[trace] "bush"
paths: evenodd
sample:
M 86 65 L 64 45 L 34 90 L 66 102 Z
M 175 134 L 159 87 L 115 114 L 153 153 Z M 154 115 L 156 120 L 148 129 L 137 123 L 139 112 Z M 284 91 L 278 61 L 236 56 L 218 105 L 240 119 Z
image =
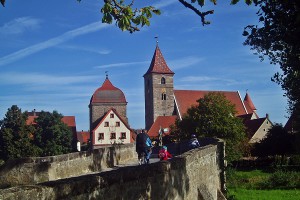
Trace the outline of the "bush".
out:
M 290 157 L 289 164 L 292 165 L 296 165 L 300 166 L 300 155 L 293 155 Z
M 285 171 L 279 170 L 270 175 L 267 181 L 261 183 L 261 185 L 260 185 L 262 189 L 275 189 L 273 188 L 280 189 L 290 189 L 299 188 L 300 186 L 300 177 L 299 173 L 292 171 Z
M 3 164 L 4 166 L 5 161 L 0 159 L 0 168 Z

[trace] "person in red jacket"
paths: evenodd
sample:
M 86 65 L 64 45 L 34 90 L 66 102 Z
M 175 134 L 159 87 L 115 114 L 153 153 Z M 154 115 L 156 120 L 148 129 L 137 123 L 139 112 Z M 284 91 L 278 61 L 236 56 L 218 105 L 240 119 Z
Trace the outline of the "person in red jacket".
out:
M 172 158 L 172 155 L 167 151 L 167 147 L 165 146 L 163 146 L 161 150 L 159 152 L 158 156 L 160 159 L 161 160 L 169 160 L 167 159 Z

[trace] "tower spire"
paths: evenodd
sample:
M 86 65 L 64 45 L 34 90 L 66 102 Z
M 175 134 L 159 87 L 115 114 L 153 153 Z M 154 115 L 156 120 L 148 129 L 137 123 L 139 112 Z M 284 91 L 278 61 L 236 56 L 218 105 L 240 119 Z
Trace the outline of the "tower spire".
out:
M 107 80 L 108 78 L 108 71 L 105 71 L 106 77 Z
M 158 36 L 153 37 L 156 39 L 156 43 L 158 46 Z

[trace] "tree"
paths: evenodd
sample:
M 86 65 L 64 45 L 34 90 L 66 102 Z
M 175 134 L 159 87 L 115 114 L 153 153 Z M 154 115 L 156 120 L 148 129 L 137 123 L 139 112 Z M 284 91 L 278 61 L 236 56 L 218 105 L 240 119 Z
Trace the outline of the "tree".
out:
M 295 120 L 298 125 L 298 134 L 300 131 L 300 94 L 299 90 L 300 86 L 300 42 L 299 38 L 300 32 L 300 1 L 288 0 L 259 0 L 254 1 L 256 6 L 260 7 L 258 12 L 259 20 L 259 25 L 248 25 L 244 31 L 244 36 L 248 36 L 243 44 L 251 46 L 251 49 L 256 51 L 262 61 L 266 57 L 269 59 L 271 64 L 276 64 L 280 66 L 282 73 L 278 72 L 273 76 L 272 81 L 273 81 L 280 85 L 285 92 L 289 102 L 289 111 L 295 115 Z
M 12 158 L 16 158 L 32 156 L 36 156 L 38 153 L 38 149 L 33 145 L 32 134 L 34 132 L 34 128 L 30 125 L 26 125 L 27 113 L 22 113 L 21 109 L 20 109 L 14 104 L 7 112 L 4 118 L 0 123 L 0 153 L 1 159 L 6 160 Z
M 225 140 L 226 144 L 226 160 L 229 162 L 239 159 L 242 156 L 244 147 L 244 142 L 246 137 L 245 130 L 242 120 L 234 116 L 237 112 L 235 109 L 235 105 L 230 102 L 223 94 L 216 92 L 211 92 L 206 95 L 198 100 L 198 105 L 192 107 L 188 109 L 187 114 L 183 117 L 182 121 L 177 121 L 176 126 L 176 130 L 179 131 L 182 138 L 189 138 L 192 133 L 204 137 L 215 137 L 220 138 Z
M 53 111 L 53 113 L 42 111 L 39 115 L 35 120 L 36 124 L 36 131 L 34 134 L 34 142 L 38 147 L 42 149 L 42 156 L 50 156 L 68 153 L 72 152 L 72 132 L 65 123 L 61 120 L 63 116 L 56 111 Z
M 147 6 L 139 8 L 134 8 L 134 0 L 130 0 L 130 3 L 125 3 L 125 0 L 103 0 L 104 4 L 101 10 L 102 15 L 103 13 L 102 22 L 110 24 L 114 21 L 117 27 L 124 31 L 128 31 L 131 33 L 141 30 L 139 29 L 145 25 L 150 26 L 150 20 L 153 14 L 160 15 L 161 11 L 152 6 Z M 214 13 L 214 10 L 202 11 L 199 10 L 199 7 L 203 7 L 207 1 L 203 0 L 191 0 L 191 3 L 184 0 L 178 0 L 178 2 L 195 13 L 197 15 L 200 17 L 202 25 L 210 24 L 210 22 L 206 20 L 206 16 Z M 238 0 L 230 0 L 230 3 L 234 5 L 240 1 Z M 246 5 L 250 5 L 254 0 L 245 0 Z M 215 5 L 217 4 L 217 0 L 208 0 Z M 1 3 L 4 7 L 5 3 L 5 0 L 0 0 Z M 81 0 L 76 1 L 81 2 Z
M 285 130 L 281 124 L 276 124 L 271 127 L 266 135 L 262 140 L 261 142 L 256 145 L 256 151 L 258 155 L 263 156 L 274 156 L 278 155 L 281 156 L 281 163 L 283 163 L 284 156 L 285 156 L 293 152 L 293 147 L 292 143 L 293 143 L 294 136 L 290 134 Z

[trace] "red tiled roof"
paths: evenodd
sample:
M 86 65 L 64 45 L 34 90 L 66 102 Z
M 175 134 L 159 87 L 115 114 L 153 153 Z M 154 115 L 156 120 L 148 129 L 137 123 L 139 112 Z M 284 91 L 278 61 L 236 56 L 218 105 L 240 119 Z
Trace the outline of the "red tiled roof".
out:
M 249 94 L 247 93 L 249 92 L 247 92 L 244 99 L 244 103 L 246 107 L 249 112 L 251 111 L 252 114 L 256 109 L 256 108 L 253 103 L 251 99 Z
M 118 88 L 112 85 L 112 84 L 108 78 L 106 78 L 102 86 L 95 91 L 91 98 L 90 103 L 127 103 L 126 100 L 124 93 Z
M 242 115 L 247 114 L 247 112 L 243 103 L 242 99 L 241 99 L 238 91 L 214 91 L 186 90 L 174 90 L 174 94 L 177 106 L 181 116 L 182 117 L 192 105 L 196 105 L 198 104 L 197 100 L 204 97 L 207 94 L 211 92 L 218 92 L 224 94 L 226 98 L 227 99 L 232 103 L 234 104 L 237 112 L 236 116 L 237 115 Z
M 174 125 L 177 118 L 177 116 L 158 116 L 155 121 L 152 125 L 148 132 L 149 137 L 157 137 L 159 132 L 160 128 L 164 128 L 162 129 L 168 128 L 172 125 Z M 169 131 L 167 132 L 163 132 L 167 135 L 171 134 L 170 133 Z
M 75 116 L 64 116 L 61 120 L 69 127 L 76 127 Z M 38 117 L 37 115 L 33 116 L 28 116 L 28 118 L 26 122 L 27 125 L 33 124 L 37 124 L 34 121 L 34 119 Z
M 145 75 L 149 73 L 153 73 L 170 74 L 174 74 L 174 72 L 170 70 L 170 69 L 167 64 L 157 44 L 155 51 L 149 68 Z
M 76 127 L 75 116 L 64 116 L 62 119 L 62 121 L 70 127 Z
M 87 145 L 89 138 L 90 140 L 90 132 L 86 131 L 80 131 L 82 132 L 77 132 L 77 138 L 80 142 L 81 144 L 86 143 Z

